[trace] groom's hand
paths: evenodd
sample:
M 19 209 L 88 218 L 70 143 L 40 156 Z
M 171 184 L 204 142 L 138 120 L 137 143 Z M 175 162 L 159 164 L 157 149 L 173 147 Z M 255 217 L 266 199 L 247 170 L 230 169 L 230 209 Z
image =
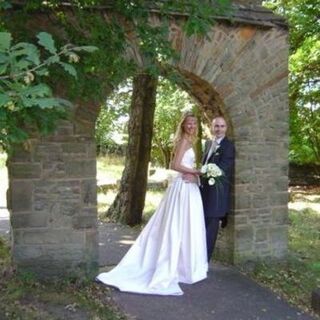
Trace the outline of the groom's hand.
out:
M 221 228 L 225 228 L 227 226 L 228 222 L 228 217 L 226 216 L 221 218 L 220 217 L 221 224 Z

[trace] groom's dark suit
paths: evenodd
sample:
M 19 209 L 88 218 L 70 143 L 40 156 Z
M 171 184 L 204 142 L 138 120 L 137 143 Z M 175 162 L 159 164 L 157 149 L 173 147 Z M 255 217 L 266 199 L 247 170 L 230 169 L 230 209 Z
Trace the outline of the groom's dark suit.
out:
M 226 216 L 230 208 L 230 198 L 231 182 L 234 168 L 235 154 L 235 148 L 233 143 L 225 137 L 221 141 L 218 148 L 212 153 L 207 162 L 208 163 L 215 163 L 219 168 L 223 170 L 224 174 L 223 178 L 217 183 L 213 185 L 209 185 L 207 179 L 201 179 L 201 187 L 200 189 L 203 203 L 206 226 L 208 262 L 210 260 L 218 233 L 220 219 Z M 205 146 L 205 150 L 202 163 L 205 164 L 213 140 L 207 140 Z

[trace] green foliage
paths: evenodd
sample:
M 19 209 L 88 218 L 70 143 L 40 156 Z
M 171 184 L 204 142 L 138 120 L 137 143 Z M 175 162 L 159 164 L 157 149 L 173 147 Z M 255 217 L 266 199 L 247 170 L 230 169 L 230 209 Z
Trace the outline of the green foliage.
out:
M 290 160 L 297 163 L 320 163 L 320 128 L 319 124 L 320 100 L 320 26 L 319 21 L 320 11 L 320 7 L 317 1 L 313 0 L 270 0 L 264 2 L 277 12 L 285 16 L 288 21 L 290 28 L 290 49 L 289 68 L 290 72 L 289 79 L 290 130 Z
M 181 117 L 182 113 L 195 107 L 188 94 L 171 82 L 161 79 L 159 82 L 157 96 L 157 104 L 155 112 L 152 148 L 152 160 L 153 164 L 168 168 L 172 151 L 174 135 Z
M 37 129 L 42 134 L 47 134 L 53 130 L 57 120 L 66 117 L 66 110 L 71 107 L 71 103 L 66 100 L 59 98 L 53 96 L 52 90 L 45 82 L 45 77 L 49 75 L 49 67 L 52 65 L 60 65 L 65 71 L 76 77 L 76 72 L 73 66 L 69 63 L 62 61 L 67 58 L 69 62 L 76 62 L 80 59 L 76 53 L 78 51 L 92 51 L 96 49 L 95 47 L 85 47 L 75 46 L 68 44 L 62 47 L 58 50 L 51 35 L 42 31 L 37 35 L 39 47 L 31 43 L 21 42 L 14 44 L 12 42 L 12 35 L 7 32 L 0 32 L 0 144 L 4 150 L 8 150 L 12 144 L 22 142 L 28 138 L 30 131 Z
M 197 0 L 176 1 L 129 1 L 123 0 L 107 3 L 97 0 L 88 0 L 71 1 L 72 10 L 59 0 L 44 1 L 33 0 L 22 3 L 11 10 L 9 15 L 3 15 L 6 28 L 12 31 L 21 42 L 19 50 L 26 54 L 20 56 L 16 66 L 24 75 L 20 82 L 20 86 L 27 86 L 36 83 L 41 84 L 48 71 L 50 75 L 45 82 L 50 88 L 55 88 L 62 80 L 69 99 L 84 103 L 104 104 L 106 97 L 126 79 L 131 77 L 142 69 L 154 75 L 162 72 L 164 64 L 171 59 L 178 59 L 178 55 L 172 47 L 168 40 L 170 15 L 174 12 L 180 12 L 184 17 L 183 27 L 188 35 L 195 34 L 202 37 L 214 22 L 214 15 L 218 15 L 229 10 L 229 0 L 207 1 L 202 1 L 200 6 Z M 6 147 L 12 143 L 26 138 L 26 131 L 22 130 L 21 122 L 25 123 L 27 118 L 39 123 L 47 128 L 40 128 L 40 132 L 52 130 L 54 121 L 65 114 L 64 101 L 48 99 L 52 97 L 51 90 L 46 90 L 42 96 L 33 96 L 31 100 L 37 99 L 38 103 L 31 107 L 23 108 L 14 101 L 14 106 L 9 103 L 10 108 L 15 108 L 15 114 L 18 118 L 8 120 L 7 114 L 12 115 L 13 109 L 9 112 L 7 106 L 1 117 L 3 126 L 9 126 L 10 130 L 4 129 L 1 141 L 6 137 L 3 143 Z M 85 47 L 89 45 L 96 46 L 100 49 L 85 57 L 76 69 L 70 64 L 60 59 L 65 56 L 70 62 L 75 62 L 79 59 L 76 53 L 77 49 L 69 45 L 62 47 L 63 53 L 59 54 L 58 50 L 52 37 L 44 33 L 38 35 L 39 43 L 45 50 L 48 56 L 44 61 L 39 62 L 39 48 L 25 41 L 36 31 L 26 28 L 34 13 L 39 14 L 39 9 L 48 13 L 53 20 L 56 29 L 50 28 L 56 40 L 62 43 L 67 42 L 82 45 L 81 50 L 92 51 L 92 47 Z M 150 25 L 150 8 L 154 9 L 161 15 L 162 23 L 158 25 Z M 132 61 L 127 59 L 126 50 L 137 49 L 142 61 Z M 58 65 L 67 73 L 77 78 L 77 82 L 72 81 L 56 68 L 49 68 L 53 64 Z M 33 118 L 32 108 L 38 108 L 37 112 L 42 115 L 41 122 Z M 104 118 L 110 117 L 109 122 L 113 122 L 114 112 L 104 111 Z M 0 56 L 0 70 L 8 67 Z M 1 42 L 5 45 L 10 43 L 10 39 L 4 37 Z M 3 96 L 1 100 L 5 104 L 8 96 Z M 107 19 L 105 12 L 112 13 Z M 99 140 L 104 136 L 98 132 Z M 60 111 L 55 114 L 53 110 Z
M 192 110 L 195 106 L 188 94 L 180 89 L 177 85 L 161 77 L 158 85 L 157 98 L 157 104 L 154 119 L 152 147 L 151 160 L 153 164 L 163 167 L 168 168 L 173 145 L 172 144 L 175 132 L 182 113 L 188 110 Z M 126 141 L 127 133 L 127 121 L 130 104 L 132 88 L 132 83 L 128 80 L 109 96 L 105 104 L 102 108 L 96 123 L 96 138 L 98 149 L 101 154 L 110 153 L 115 153 L 122 154 L 123 145 Z
M 131 97 L 132 87 L 132 83 L 129 81 L 121 84 L 118 89 L 114 91 L 108 98 L 102 107 L 98 119 L 97 117 L 95 135 L 95 136 L 99 154 L 117 154 L 124 155 L 124 151 L 127 138 L 127 123 Z
M 295 105 L 291 107 L 290 114 L 290 128 L 291 132 L 290 141 L 290 148 L 289 157 L 291 161 L 299 164 L 308 163 L 314 163 L 319 164 L 320 162 L 320 107 L 316 108 L 312 107 L 300 107 Z

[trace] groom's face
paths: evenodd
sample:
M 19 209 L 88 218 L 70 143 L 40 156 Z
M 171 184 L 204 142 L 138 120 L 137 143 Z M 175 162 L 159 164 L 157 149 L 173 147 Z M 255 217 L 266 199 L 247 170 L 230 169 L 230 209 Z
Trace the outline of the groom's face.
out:
M 217 138 L 221 138 L 225 136 L 227 130 L 227 126 L 225 120 L 222 118 L 218 117 L 218 118 L 213 119 L 212 124 L 212 131 L 213 135 Z

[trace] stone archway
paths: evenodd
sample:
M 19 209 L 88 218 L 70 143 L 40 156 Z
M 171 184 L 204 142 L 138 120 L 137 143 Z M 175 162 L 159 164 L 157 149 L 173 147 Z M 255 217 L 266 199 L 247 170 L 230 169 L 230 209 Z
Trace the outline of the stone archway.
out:
M 177 28 L 171 37 L 182 55 L 177 67 L 191 81 L 190 92 L 200 103 L 205 113 L 211 115 L 215 113 L 223 114 L 227 119 L 236 148 L 236 159 L 234 193 L 233 225 L 228 229 L 224 239 L 220 246 L 220 253 L 235 263 L 251 260 L 270 258 L 283 258 L 287 252 L 288 152 L 287 59 L 288 55 L 287 32 L 285 28 L 263 28 L 246 24 L 227 25 L 219 23 L 209 33 L 210 41 L 194 37 L 187 39 Z
M 240 263 L 250 260 L 285 257 L 287 250 L 288 118 L 287 83 L 287 60 L 288 54 L 287 31 L 283 21 L 260 7 L 239 5 L 233 24 L 221 19 L 209 33 L 210 40 L 196 37 L 187 38 L 179 28 L 179 15 L 172 22 L 171 39 L 181 56 L 179 62 L 173 66 L 188 80 L 186 90 L 198 100 L 204 113 L 209 117 L 218 111 L 226 116 L 237 151 L 235 174 L 232 220 L 219 249 L 232 263 Z M 96 188 L 96 158 L 94 136 L 94 124 L 99 111 L 95 106 L 81 106 L 76 109 L 73 120 L 61 122 L 54 135 L 40 139 L 36 137 L 32 139 L 28 151 L 18 147 L 8 162 L 9 176 L 8 206 L 11 213 L 13 257 L 18 266 L 34 271 L 43 276 L 79 273 L 94 274 L 98 263 Z

